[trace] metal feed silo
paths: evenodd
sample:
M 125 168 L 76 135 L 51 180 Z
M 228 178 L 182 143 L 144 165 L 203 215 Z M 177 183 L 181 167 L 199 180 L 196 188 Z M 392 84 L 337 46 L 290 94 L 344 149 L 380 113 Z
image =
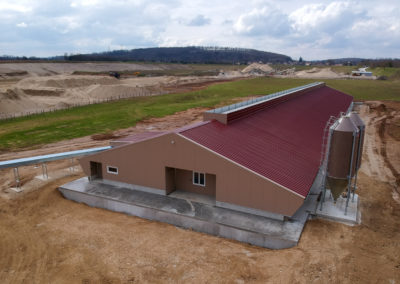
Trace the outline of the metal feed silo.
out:
M 361 164 L 361 160 L 363 148 L 364 140 L 365 129 L 365 125 L 361 118 L 360 117 L 356 112 L 351 112 L 349 115 L 349 116 L 355 125 L 356 125 L 360 132 L 360 138 L 358 142 L 358 144 L 356 156 L 355 161 L 357 171 L 360 168 Z
M 363 149 L 365 132 L 365 125 L 361 118 L 360 117 L 356 112 L 350 112 L 349 116 L 353 122 L 357 127 L 359 130 L 359 140 L 358 140 L 356 156 L 354 160 L 356 171 L 353 187 L 352 191 L 353 193 L 353 202 L 354 200 L 354 195 L 357 188 L 357 182 L 358 170 L 360 169 L 361 165 Z
M 359 130 L 349 116 L 342 116 L 331 130 L 331 137 L 329 153 L 329 159 L 327 167 L 327 181 L 331 190 L 331 193 L 335 202 L 342 192 L 349 186 L 349 182 L 356 172 L 354 160 L 355 154 L 357 151 L 357 147 L 359 136 Z

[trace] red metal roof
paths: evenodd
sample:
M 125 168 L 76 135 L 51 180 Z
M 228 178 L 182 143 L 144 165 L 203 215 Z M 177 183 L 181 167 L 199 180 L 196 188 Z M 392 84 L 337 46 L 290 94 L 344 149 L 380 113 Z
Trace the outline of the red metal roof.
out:
M 334 89 L 324 86 L 279 104 L 255 113 L 226 125 L 215 120 L 180 131 L 180 134 L 229 159 L 305 197 L 306 197 L 311 187 L 319 168 L 321 146 L 324 127 L 330 116 L 339 116 L 340 112 L 346 112 L 352 101 L 352 97 Z

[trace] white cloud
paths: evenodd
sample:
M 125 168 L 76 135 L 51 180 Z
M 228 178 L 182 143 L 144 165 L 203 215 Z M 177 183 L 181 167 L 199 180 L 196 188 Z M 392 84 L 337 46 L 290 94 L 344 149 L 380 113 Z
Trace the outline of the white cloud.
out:
M 187 25 L 192 26 L 204 26 L 210 24 L 211 20 L 209 18 L 199 14 L 187 22 Z
M 31 11 L 32 10 L 29 4 L 27 3 L 11 3 L 3 1 L 1 1 L 0 4 L 0 11 L 5 12 L 11 12 L 26 13 Z
M 280 36 L 284 35 L 289 32 L 290 28 L 287 15 L 286 15 L 281 11 L 271 5 L 267 6 L 264 6 L 260 8 L 256 8 L 247 13 L 240 15 L 234 25 L 234 28 L 237 33 L 247 35 L 273 35 Z
M 99 4 L 101 2 L 98 0 L 81 0 L 79 1 L 72 1 L 70 5 L 75 8 L 82 6 L 95 6 Z
M 23 22 L 16 24 L 17 27 L 22 28 L 26 28 L 27 26 L 28 25 L 24 22 Z
M 306 5 L 295 11 L 291 13 L 289 17 L 292 22 L 292 27 L 297 31 L 304 33 L 309 33 L 315 29 L 319 30 L 323 30 L 330 27 L 334 27 L 338 25 L 342 26 L 352 20 L 352 7 L 350 8 L 349 2 L 333 2 L 328 5 L 320 4 L 316 4 Z

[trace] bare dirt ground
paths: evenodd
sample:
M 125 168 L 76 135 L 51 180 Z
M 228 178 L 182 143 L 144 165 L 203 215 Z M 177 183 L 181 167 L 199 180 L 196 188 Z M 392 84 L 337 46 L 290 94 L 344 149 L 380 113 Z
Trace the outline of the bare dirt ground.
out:
M 225 72 L 218 76 L 165 76 L 143 77 L 130 77 L 118 79 L 109 76 L 99 75 L 95 72 L 102 72 L 106 73 L 111 70 L 117 71 L 154 70 L 163 71 L 173 70 L 173 68 L 190 68 L 184 65 L 112 63 L 9 63 L 0 65 L 0 117 L 6 117 L 10 115 L 20 116 L 26 114 L 65 108 L 74 106 L 100 102 L 111 99 L 116 100 L 121 98 L 156 95 L 191 90 L 195 87 L 202 88 L 212 83 L 232 80 L 244 76 L 239 72 Z M 85 72 L 92 72 L 97 75 L 73 75 L 74 71 Z
M 33 184 L 31 178 L 40 172 L 40 168 L 21 170 L 27 190 L 21 193 L 13 193 L 8 187 L 6 174 L 0 173 L 0 279 L 4 283 L 194 283 L 400 283 L 400 204 L 398 200 L 400 141 L 396 135 L 400 135 L 400 103 L 368 102 L 359 110 L 367 125 L 363 164 L 359 177 L 358 192 L 361 197 L 362 224 L 354 227 L 321 220 L 308 221 L 298 246 L 290 249 L 275 251 L 186 230 L 169 225 L 90 207 L 64 199 L 57 190 L 57 186 L 82 176 L 80 170 L 73 173 L 67 172 L 68 161 L 51 164 L 50 176 L 55 176 L 50 181 Z M 175 128 L 200 119 L 203 109 L 194 109 L 161 119 L 146 121 L 133 128 L 113 134 L 118 135 L 152 129 Z M 30 153 L 44 153 L 77 147 L 95 146 L 107 144 L 107 140 L 96 140 L 86 137 L 79 140 L 61 142 Z M 28 155 L 29 151 L 21 153 L 3 153 L 0 159 Z M 60 171 L 64 171 L 63 177 L 56 178 Z
M 32 113 L 40 111 L 49 111 L 55 109 L 60 109 L 80 105 L 102 102 L 106 100 L 117 100 L 123 98 L 143 96 L 149 96 L 177 92 L 181 92 L 191 90 L 195 87 L 198 89 L 203 88 L 213 83 L 229 81 L 236 77 L 199 76 L 187 76 L 183 77 L 167 76 L 145 77 L 118 79 L 109 76 L 73 75 L 54 75 L 52 76 L 32 77 L 24 78 L 19 81 L 13 80 L 0 80 L 0 115 L 9 115 L 14 114 L 18 116 L 24 114 Z
M 70 63 L 4 63 L 0 64 L 0 77 L 7 78 L 19 77 L 28 75 L 31 76 L 46 76 L 62 74 L 71 74 L 75 71 L 92 72 L 126 71 L 149 70 L 168 70 L 172 66 L 169 64 L 147 64 L 131 63 L 109 62 L 88 62 L 76 63 L 78 62 Z M 185 65 L 180 65 L 180 68 L 190 68 Z
M 313 68 L 309 70 L 307 70 L 299 71 L 294 74 L 295 77 L 302 78 L 321 78 L 332 79 L 349 77 L 345 75 L 341 75 L 335 72 L 334 72 L 329 68 Z

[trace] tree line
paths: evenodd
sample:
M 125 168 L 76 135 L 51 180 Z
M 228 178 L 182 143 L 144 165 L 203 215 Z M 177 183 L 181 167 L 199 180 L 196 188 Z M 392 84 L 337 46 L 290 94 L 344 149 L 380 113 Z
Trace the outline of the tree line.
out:
M 126 50 L 118 50 L 98 53 L 71 55 L 66 55 L 64 59 L 67 61 L 133 61 L 167 63 L 192 63 L 215 64 L 247 64 L 250 62 L 275 63 L 284 63 L 293 61 L 290 57 L 285 55 L 251 49 L 219 47 L 160 47 L 156 48 L 149 48 Z

